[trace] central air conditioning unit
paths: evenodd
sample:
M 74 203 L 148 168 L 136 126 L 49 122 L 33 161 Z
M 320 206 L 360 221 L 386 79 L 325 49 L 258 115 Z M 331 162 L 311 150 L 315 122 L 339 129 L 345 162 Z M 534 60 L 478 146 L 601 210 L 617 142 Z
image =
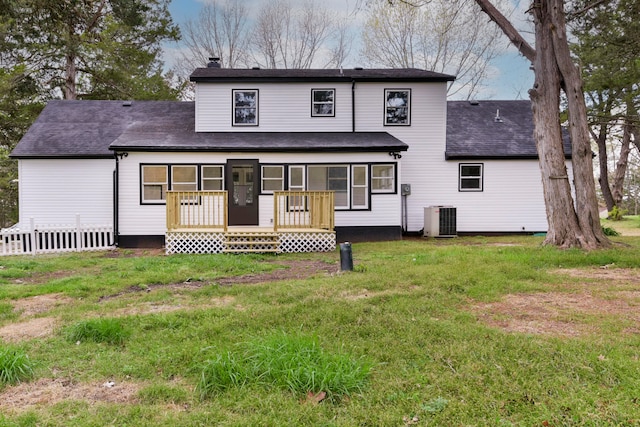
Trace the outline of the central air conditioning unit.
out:
M 432 206 L 424 208 L 424 224 L 423 237 L 453 237 L 457 236 L 456 221 L 456 208 L 451 206 Z

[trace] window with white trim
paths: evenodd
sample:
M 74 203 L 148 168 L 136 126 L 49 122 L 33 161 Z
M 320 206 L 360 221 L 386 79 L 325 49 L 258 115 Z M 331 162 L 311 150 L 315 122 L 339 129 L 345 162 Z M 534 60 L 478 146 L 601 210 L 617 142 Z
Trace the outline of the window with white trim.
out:
M 275 191 L 282 191 L 284 188 L 284 166 L 262 166 L 262 193 L 272 193 Z
M 171 190 L 178 191 L 198 191 L 197 166 L 193 165 L 175 165 L 171 167 Z
M 289 191 L 305 191 L 305 167 L 301 165 L 294 165 L 290 166 L 289 165 L 288 188 Z M 294 196 L 289 198 L 289 210 L 306 210 L 306 198 L 303 196 Z
M 293 165 L 289 167 L 289 182 L 288 189 L 291 191 L 304 191 L 305 187 L 305 167 L 301 165 Z
M 201 168 L 202 177 L 201 180 L 201 186 L 202 190 L 207 191 L 219 191 L 224 189 L 224 167 L 220 165 L 203 165 Z
M 403 125 L 407 126 L 410 125 L 410 115 L 411 93 L 410 89 L 385 89 L 385 114 L 384 125 Z
M 367 209 L 369 200 L 368 193 L 368 167 L 365 165 L 353 165 L 352 168 L 351 208 L 355 209 Z
M 142 187 L 142 202 L 152 203 L 155 202 L 164 202 L 166 199 L 166 192 L 168 188 L 168 167 L 163 165 L 143 165 L 141 171 L 142 177 L 141 181 Z
M 372 193 L 391 193 L 395 192 L 395 164 L 377 164 L 371 166 L 371 189 Z
M 459 191 L 463 192 L 468 191 L 483 191 L 483 164 L 480 163 L 476 164 L 467 164 L 461 163 L 459 166 Z
M 307 171 L 307 189 L 310 191 L 318 191 L 329 190 L 335 192 L 335 207 L 339 209 L 349 209 L 349 196 L 348 192 L 349 186 L 349 167 L 345 165 L 337 165 L 327 166 L 309 165 Z
M 233 119 L 232 126 L 258 126 L 258 92 L 257 88 L 252 90 L 232 90 L 233 104 Z
M 312 103 L 312 109 L 311 113 L 312 117 L 331 117 L 335 116 L 334 102 L 335 96 L 335 89 L 311 89 Z

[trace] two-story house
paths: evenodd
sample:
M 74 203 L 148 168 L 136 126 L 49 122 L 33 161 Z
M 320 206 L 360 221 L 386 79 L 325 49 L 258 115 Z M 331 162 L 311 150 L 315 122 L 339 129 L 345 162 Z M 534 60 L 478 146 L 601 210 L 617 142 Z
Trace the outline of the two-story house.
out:
M 453 233 L 497 233 L 545 231 L 547 227 L 532 129 L 530 105 L 527 101 L 450 102 L 447 115 L 446 86 L 455 77 L 417 69 L 366 69 L 308 70 L 224 69 L 214 60 L 205 68 L 196 69 L 191 77 L 196 89 L 195 102 L 134 101 L 51 101 L 12 153 L 19 160 L 20 225 L 73 223 L 77 215 L 86 223 L 112 223 L 118 244 L 123 247 L 167 246 L 168 252 L 217 252 L 224 249 L 233 232 L 253 233 L 254 243 L 234 247 L 268 249 L 274 231 L 299 232 L 317 242 L 307 244 L 281 240 L 280 250 L 331 250 L 337 241 L 400 239 L 403 233 L 440 234 L 431 229 L 433 206 L 450 205 L 447 216 L 453 214 Z

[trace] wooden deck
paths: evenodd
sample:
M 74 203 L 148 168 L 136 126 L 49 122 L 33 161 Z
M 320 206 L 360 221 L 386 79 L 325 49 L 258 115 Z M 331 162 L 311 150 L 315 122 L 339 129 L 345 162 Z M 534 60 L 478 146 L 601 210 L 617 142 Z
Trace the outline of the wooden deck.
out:
M 253 226 L 228 226 L 228 195 L 226 191 L 198 191 L 186 192 L 168 191 L 167 196 L 167 229 L 165 237 L 166 253 L 270 253 L 293 252 L 323 252 L 335 250 L 336 242 L 334 227 L 334 193 L 330 191 L 282 191 L 274 193 L 273 226 L 267 227 Z

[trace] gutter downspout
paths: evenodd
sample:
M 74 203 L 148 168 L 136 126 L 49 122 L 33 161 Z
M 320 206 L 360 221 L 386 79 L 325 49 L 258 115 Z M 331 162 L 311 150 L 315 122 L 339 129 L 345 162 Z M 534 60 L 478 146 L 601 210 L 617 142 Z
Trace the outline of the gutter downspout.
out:
M 352 132 L 355 133 L 356 129 L 356 123 L 355 119 L 356 115 L 355 108 L 355 86 L 356 82 L 354 78 L 352 81 L 351 93 L 352 91 Z
M 114 235 L 114 245 L 119 248 L 119 214 L 118 216 L 119 210 L 118 202 L 119 198 L 119 162 L 118 153 L 114 151 L 115 164 L 115 168 L 113 174 L 113 213 Z

